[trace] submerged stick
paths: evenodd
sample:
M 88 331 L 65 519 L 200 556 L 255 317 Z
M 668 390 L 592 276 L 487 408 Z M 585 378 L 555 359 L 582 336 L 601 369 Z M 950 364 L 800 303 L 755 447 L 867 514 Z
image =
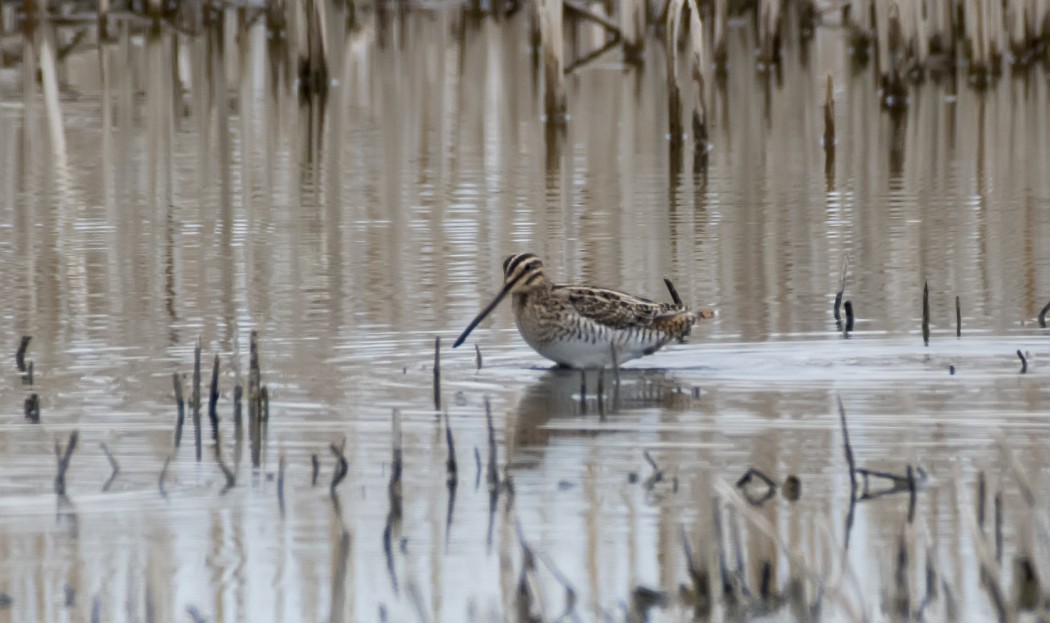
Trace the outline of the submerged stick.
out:
M 833 78 L 829 72 L 826 79 L 825 101 L 823 107 L 824 130 L 823 137 L 823 146 L 826 152 L 833 152 L 835 144 L 835 110 L 833 92 Z
M 961 308 L 960 297 L 957 295 L 955 299 L 956 323 L 957 324 L 956 333 L 957 338 L 961 337 Z
M 440 411 L 440 336 L 435 337 L 434 348 L 433 385 L 434 407 L 435 410 Z
M 1020 358 L 1022 367 L 1021 368 L 1020 373 L 1024 375 L 1027 371 L 1027 363 L 1026 359 L 1024 355 L 1019 348 L 1016 352 L 1017 356 Z
M 447 409 L 444 413 L 444 418 L 448 456 L 446 463 L 447 475 L 447 483 L 450 488 L 455 488 L 458 481 L 458 469 L 454 445 L 453 435 Z
M 483 366 L 483 361 L 481 352 L 479 347 L 477 343 L 475 344 L 476 354 L 476 366 L 477 370 L 481 370 Z
M 285 454 L 281 453 L 279 460 L 277 483 L 277 495 L 280 514 L 283 519 L 285 515 L 284 484 L 285 480 L 286 460 Z
M 185 407 L 183 396 L 182 378 L 177 372 L 173 372 L 172 376 L 177 408 L 177 418 L 175 430 L 175 436 L 174 445 L 176 450 L 180 447 L 183 427 L 184 423 Z
M 219 378 L 220 359 L 218 354 L 215 354 L 214 358 L 210 389 L 208 412 L 213 434 L 213 440 L 219 447 L 219 422 L 217 410 L 217 403 L 219 396 L 218 386 Z
M 194 363 L 191 393 L 191 406 L 193 418 L 195 439 L 196 457 L 197 463 L 202 460 L 201 417 L 201 342 L 200 337 L 194 350 Z
M 922 333 L 925 347 L 929 345 L 930 331 L 929 321 L 930 321 L 929 295 L 928 288 L 928 281 L 924 282 L 922 306 Z
M 119 464 L 108 448 L 107 444 L 104 442 L 100 442 L 100 447 L 107 458 L 112 468 L 112 472 L 109 478 L 102 487 L 102 492 L 107 492 L 116 478 L 120 471 Z
M 233 399 L 233 410 L 235 434 L 235 439 L 240 440 L 243 435 L 242 412 L 243 390 L 242 385 L 238 384 L 234 386 Z
M 330 486 L 331 493 L 334 497 L 336 488 L 348 473 L 348 462 L 345 457 L 344 453 L 345 437 L 339 446 L 334 443 L 330 443 L 330 449 L 337 460 L 336 468 L 335 468 Z
M 497 452 L 498 451 L 495 438 L 495 434 L 490 403 L 487 397 L 485 401 L 486 421 L 487 425 L 489 457 L 487 469 L 487 480 L 490 493 L 498 492 L 499 482 Z
M 66 496 L 66 485 L 65 478 L 70 462 L 73 453 L 76 447 L 78 439 L 78 431 L 74 429 L 71 433 L 64 450 L 56 439 L 54 450 L 57 461 L 57 474 L 55 480 L 55 492 L 60 496 Z
M 1040 327 L 1047 328 L 1046 316 L 1050 311 L 1050 302 L 1048 302 L 1041 310 L 1038 317 Z
M 158 480 L 158 490 L 162 497 L 167 498 L 167 493 L 165 487 L 165 482 L 167 473 L 171 458 L 170 456 L 166 457 L 161 471 Z
M 854 314 L 852 302 L 848 300 L 844 304 L 844 308 L 846 319 L 845 327 L 844 330 L 847 334 L 853 330 L 854 326 Z
M 841 397 L 837 397 L 843 440 L 844 451 L 849 471 L 851 487 L 851 500 L 856 497 L 857 482 L 856 479 L 856 468 L 854 454 L 849 439 L 848 429 L 845 410 Z
M 319 474 L 320 468 L 320 461 L 318 455 L 314 452 L 311 456 L 312 469 L 311 480 L 311 487 L 316 486 Z
M 401 414 L 399 409 L 394 408 L 392 415 L 392 454 L 391 473 L 388 488 L 390 495 L 400 497 L 401 493 L 401 481 L 403 464 L 402 461 L 402 437 Z
M 16 352 L 16 361 L 17 367 L 20 372 L 25 372 L 26 368 L 25 355 L 28 349 L 32 336 L 26 335 L 22 336 Z
M 40 403 L 38 394 L 32 393 L 24 400 L 24 416 L 32 423 L 39 423 L 40 419 Z

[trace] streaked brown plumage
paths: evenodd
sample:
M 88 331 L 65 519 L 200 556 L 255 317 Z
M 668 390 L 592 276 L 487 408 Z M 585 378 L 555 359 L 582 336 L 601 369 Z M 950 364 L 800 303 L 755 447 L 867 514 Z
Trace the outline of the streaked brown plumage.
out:
M 651 354 L 672 340 L 684 341 L 698 317 L 681 303 L 669 282 L 668 286 L 676 302 L 660 303 L 618 291 L 588 286 L 554 284 L 545 275 L 542 261 L 530 252 L 505 257 L 503 288 L 466 328 L 454 344 L 458 347 L 476 326 L 489 314 L 508 293 L 512 295 L 514 315 L 519 332 L 528 344 L 541 355 L 563 365 L 579 368 L 594 368 L 612 365 L 614 349 L 620 362 Z

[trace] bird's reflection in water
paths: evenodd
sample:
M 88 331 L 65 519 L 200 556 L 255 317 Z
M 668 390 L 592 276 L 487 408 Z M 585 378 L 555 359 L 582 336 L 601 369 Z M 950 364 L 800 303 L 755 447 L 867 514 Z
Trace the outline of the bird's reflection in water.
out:
M 506 440 L 508 457 L 515 466 L 526 467 L 537 462 L 552 435 L 585 437 L 602 434 L 601 427 L 592 426 L 600 421 L 615 429 L 616 421 L 631 417 L 629 413 L 654 408 L 677 411 L 692 408 L 700 389 L 681 386 L 669 371 L 658 369 L 622 369 L 617 382 L 612 371 L 585 371 L 555 367 L 547 371 L 534 383 L 527 387 L 515 411 Z M 583 418 L 588 424 L 577 430 L 560 428 L 554 431 L 547 425 L 554 420 L 570 420 Z

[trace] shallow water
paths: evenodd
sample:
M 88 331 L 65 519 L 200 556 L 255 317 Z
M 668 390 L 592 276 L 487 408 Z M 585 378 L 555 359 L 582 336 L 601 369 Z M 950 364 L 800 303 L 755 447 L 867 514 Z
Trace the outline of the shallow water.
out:
M 992 499 L 1003 492 L 1002 586 L 1013 601 L 1014 554 L 1029 552 L 1046 577 L 1045 501 L 1027 509 L 1015 474 L 1045 489 L 1048 332 L 1034 321 L 1050 292 L 1050 87 L 1044 66 L 977 93 L 959 77 L 914 86 L 909 109 L 898 118 L 880 110 L 871 70 L 851 75 L 841 31 L 820 28 L 806 53 L 787 54 L 780 76 L 754 70 L 750 27 L 738 23 L 731 38 L 729 77 L 710 94 L 711 149 L 706 170 L 668 149 L 662 50 L 654 39 L 640 68 L 605 57 L 569 77 L 570 120 L 562 132 L 545 132 L 524 18 L 473 21 L 452 9 L 407 12 L 392 24 L 366 12 L 352 35 L 330 27 L 333 85 L 325 105 L 300 106 L 283 57 L 271 56 L 262 24 L 242 30 L 229 13 L 222 47 L 203 36 L 122 32 L 111 45 L 83 44 L 60 61 L 62 139 L 56 140 L 39 88 L 24 92 L 21 64 L 0 71 L 0 345 L 31 335 L 32 387 L 9 365 L 0 389 L 0 557 L 0 620 L 188 620 L 190 607 L 210 621 L 500 620 L 514 618 L 524 542 L 540 558 L 532 578 L 548 620 L 563 613 L 568 581 L 580 620 L 624 620 L 636 585 L 669 592 L 653 620 L 689 620 L 693 610 L 677 597 L 688 578 L 681 534 L 715 576 L 721 550 L 756 595 L 766 560 L 774 593 L 788 593 L 791 578 L 806 577 L 805 597 L 829 620 L 894 618 L 898 540 L 908 534 L 910 610 L 920 606 L 930 565 L 947 588 L 927 607 L 926 618 L 982 620 L 995 611 L 979 581 L 981 529 L 993 551 Z M 596 376 L 556 370 L 523 344 L 504 305 L 458 351 L 446 347 L 499 286 L 499 258 L 526 249 L 541 255 L 558 281 L 596 283 L 659 298 L 667 274 L 690 304 L 716 310 L 688 342 L 626 365 L 618 387 L 607 372 L 599 398 Z M 213 354 L 220 355 L 220 447 L 237 483 L 227 491 L 204 414 L 205 460 L 196 463 L 190 421 L 175 453 L 173 371 L 189 375 L 197 337 L 203 342 L 205 399 Z M 850 492 L 836 399 L 843 400 L 858 466 L 903 474 L 908 464 L 925 471 L 909 528 L 907 492 L 858 503 L 847 534 Z M 233 386 L 246 381 L 249 333 L 259 332 L 263 375 L 272 399 L 258 466 L 233 424 Z M 754 511 L 725 492 L 750 467 L 803 483 L 799 502 L 775 498 Z M 444 429 L 432 403 L 433 338 L 442 337 L 441 400 L 454 432 L 460 479 L 450 505 Z M 404 464 L 400 520 L 391 522 L 392 410 L 402 413 Z M 486 481 L 486 399 L 491 405 L 501 475 L 514 483 L 492 503 Z M 831 166 L 820 143 L 824 79 L 835 77 L 837 144 Z M 858 314 L 855 332 L 844 338 L 831 315 L 843 259 L 850 258 L 845 294 Z M 712 617 L 796 619 L 800 612 L 746 600 L 742 611 L 717 603 Z M 56 499 L 54 445 L 79 430 L 64 499 Z M 331 498 L 332 444 L 344 440 L 350 472 Z M 920 331 L 923 282 L 930 284 L 932 340 L 925 348 Z M 976 528 L 976 482 L 987 474 L 987 525 Z M 23 400 L 34 391 L 42 400 L 39 425 L 21 418 Z M 100 491 L 111 469 L 98 443 L 105 442 L 121 466 L 109 492 Z M 282 514 L 277 493 L 281 456 L 286 460 Z M 311 455 L 323 465 L 317 485 L 311 487 Z M 955 337 L 955 296 L 962 309 L 962 338 Z M 655 483 L 644 450 L 663 472 Z M 163 496 L 157 482 L 168 457 Z

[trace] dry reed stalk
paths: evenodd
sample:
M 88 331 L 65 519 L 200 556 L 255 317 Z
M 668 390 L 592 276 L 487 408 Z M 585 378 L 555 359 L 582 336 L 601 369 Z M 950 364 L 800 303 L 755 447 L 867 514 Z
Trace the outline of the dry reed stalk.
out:
M 699 11 L 696 0 L 688 0 L 688 6 L 690 10 L 689 55 L 691 77 L 695 83 L 694 106 L 692 121 L 695 153 L 705 158 L 708 150 L 707 113 L 705 99 L 705 78 L 706 62 L 704 54 L 703 32 Z
M 643 56 L 645 44 L 646 16 L 645 0 L 622 0 L 619 4 L 619 25 L 623 40 L 624 56 L 628 62 L 640 62 Z
M 764 64 L 768 65 L 778 62 L 780 55 L 779 47 L 780 43 L 781 9 L 780 0 L 759 0 L 759 11 L 758 15 L 760 59 Z
M 107 492 L 118 475 L 120 471 L 119 464 L 114 456 L 113 456 L 105 442 L 100 442 L 100 447 L 110 464 L 111 468 L 111 475 L 104 484 L 102 488 L 102 492 Z
M 544 107 L 547 123 L 564 123 L 567 108 L 564 84 L 563 4 L 561 0 L 539 0 L 536 4 L 538 15 L 543 63 L 544 91 Z
M 299 94 L 304 97 L 323 96 L 327 93 L 329 77 L 327 58 L 327 40 L 324 27 L 326 23 L 325 12 L 325 2 L 321 0 L 301 0 L 300 18 L 305 17 L 305 25 L 300 27 L 299 78 Z M 302 31 L 305 27 L 305 38 Z
M 837 585 L 848 576 L 857 588 L 859 583 L 851 567 L 846 565 L 843 573 L 838 574 L 838 581 L 833 584 L 826 583 L 826 577 L 808 561 L 805 553 L 801 551 L 798 545 L 790 545 L 781 538 L 777 528 L 764 516 L 752 507 L 733 487 L 721 480 L 715 480 L 716 493 L 729 504 L 730 508 L 741 514 L 746 521 L 772 541 L 776 548 L 784 554 L 792 569 L 792 573 L 816 583 L 822 590 L 825 598 L 837 601 L 842 610 L 850 621 L 862 621 L 867 619 L 863 616 L 864 607 L 854 607 Z
M 677 46 L 682 10 L 685 4 L 685 0 L 669 0 L 665 36 L 665 52 L 668 98 L 668 110 L 669 136 L 672 148 L 680 147 L 683 139 L 681 92 L 678 74 L 677 57 Z

